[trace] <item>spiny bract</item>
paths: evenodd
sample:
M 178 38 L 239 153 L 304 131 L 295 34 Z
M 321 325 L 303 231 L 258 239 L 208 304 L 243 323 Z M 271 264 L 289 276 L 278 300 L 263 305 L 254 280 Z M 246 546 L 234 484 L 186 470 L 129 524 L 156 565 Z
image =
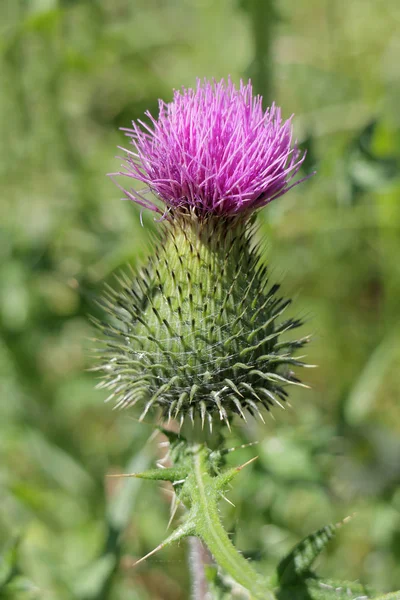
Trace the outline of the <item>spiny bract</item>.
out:
M 207 418 L 211 426 L 214 415 L 228 422 L 234 413 L 244 417 L 246 411 L 262 417 L 261 411 L 285 400 L 287 396 L 286 385 L 292 384 L 300 385 L 290 368 L 303 363 L 293 357 L 293 352 L 305 344 L 308 338 L 293 341 L 281 336 L 301 324 L 299 320 L 284 319 L 282 315 L 290 302 L 277 296 L 279 285 L 269 286 L 266 268 L 253 241 L 254 226 L 239 217 L 231 218 L 212 217 L 198 219 L 192 212 L 175 214 L 171 220 L 164 223 L 164 238 L 145 268 L 132 278 L 125 275 L 120 278 L 120 288 L 116 291 L 110 289 L 103 303 L 111 318 L 109 322 L 99 323 L 104 333 L 104 348 L 100 349 L 101 363 L 97 368 L 103 375 L 101 386 L 109 389 L 118 406 L 123 407 L 139 404 L 142 419 L 151 407 L 160 407 L 163 417 L 183 420 L 188 415 L 192 421 L 198 414 L 203 424 Z

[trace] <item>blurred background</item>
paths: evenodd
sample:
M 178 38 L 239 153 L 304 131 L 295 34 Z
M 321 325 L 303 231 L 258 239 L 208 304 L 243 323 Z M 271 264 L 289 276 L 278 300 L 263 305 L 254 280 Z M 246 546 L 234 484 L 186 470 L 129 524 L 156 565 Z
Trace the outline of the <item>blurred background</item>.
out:
M 189 580 L 185 543 L 163 551 L 134 570 L 128 561 L 149 551 L 165 538 L 171 495 L 154 482 L 106 480 L 106 473 L 136 471 L 154 463 L 161 453 L 150 426 L 135 422 L 136 411 L 115 412 L 93 385 L 89 314 L 97 314 L 96 298 L 118 268 L 145 260 L 151 232 L 160 226 L 146 213 L 141 227 L 139 208 L 125 201 L 105 174 L 118 168 L 117 145 L 125 142 L 119 129 L 149 110 L 156 114 L 158 97 L 170 100 L 173 87 L 194 86 L 196 77 L 251 77 L 257 92 L 281 105 L 286 118 L 294 113 L 297 138 L 308 151 L 304 174 L 316 169 L 318 174 L 260 213 L 261 233 L 267 241 L 266 257 L 285 294 L 295 296 L 294 313 L 307 318 L 303 333 L 314 334 L 307 359 L 320 367 L 304 374 L 313 390 L 292 393 L 292 411 L 277 411 L 265 426 L 238 424 L 228 443 L 233 445 L 257 439 L 259 444 L 231 455 L 236 465 L 259 453 L 260 457 L 229 496 L 237 507 L 221 506 L 225 521 L 241 550 L 263 561 L 259 568 L 267 572 L 294 543 L 314 529 L 357 513 L 319 560 L 321 576 L 363 581 L 384 592 L 400 588 L 400 198 L 400 37 L 400 5 L 398 0 L 169 0 L 2 0 L 0 4 L 0 115 L 0 164 L 2 187 L 0 211 L 0 537 L 0 596 L 13 599 L 142 600 L 188 600 Z

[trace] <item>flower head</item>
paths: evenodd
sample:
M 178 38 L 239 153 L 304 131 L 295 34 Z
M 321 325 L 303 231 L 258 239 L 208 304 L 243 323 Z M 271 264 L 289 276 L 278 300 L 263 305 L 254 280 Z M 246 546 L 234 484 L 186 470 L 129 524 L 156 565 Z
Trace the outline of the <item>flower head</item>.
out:
M 167 210 L 177 208 L 194 209 L 199 216 L 213 215 L 228 216 L 252 212 L 280 196 L 302 180 L 292 183 L 301 166 L 305 156 L 292 141 L 292 119 L 282 120 L 280 109 L 274 104 L 264 112 L 261 96 L 253 96 L 252 85 L 241 82 L 238 90 L 229 78 L 227 84 L 223 79 L 219 82 L 198 81 L 196 89 L 183 89 L 175 92 L 171 104 L 160 100 L 158 120 L 146 111 L 150 124 L 140 121 L 132 123 L 132 129 L 124 129 L 134 149 L 123 149 L 126 153 L 122 171 L 113 175 L 123 175 L 143 183 L 146 187 L 142 192 L 134 189 L 123 190 L 127 197 L 144 207 L 160 213 L 166 212 L 148 199 L 145 194 L 151 191 L 163 202 Z
M 118 290 L 110 289 L 104 300 L 104 307 L 109 314 L 108 320 L 98 323 L 103 332 L 98 369 L 102 377 L 101 387 L 107 388 L 118 407 L 139 406 L 142 419 L 151 408 L 158 409 L 162 417 L 208 421 L 211 429 L 214 417 L 229 424 L 235 414 L 245 418 L 245 413 L 262 416 L 262 409 L 270 410 L 274 404 L 282 405 L 288 395 L 287 386 L 301 385 L 292 368 L 304 364 L 294 356 L 309 338 L 291 339 L 289 333 L 301 326 L 301 321 L 285 315 L 290 302 L 278 295 L 279 286 L 269 284 L 266 269 L 254 238 L 252 212 L 286 192 L 304 160 L 292 138 L 291 121 L 282 121 L 280 111 L 275 105 L 263 112 L 261 96 L 253 97 L 251 84 L 241 84 L 238 90 L 229 82 L 198 82 L 196 89 L 177 91 L 171 104 L 161 102 L 157 121 L 148 113 L 150 125 L 139 122 L 126 132 L 135 148 L 126 151 L 124 175 L 144 183 L 164 204 L 163 210 L 137 190 L 124 191 L 127 196 L 144 207 L 162 213 L 171 212 L 173 216 L 162 224 L 163 237 L 146 266 L 132 277 L 122 277 Z

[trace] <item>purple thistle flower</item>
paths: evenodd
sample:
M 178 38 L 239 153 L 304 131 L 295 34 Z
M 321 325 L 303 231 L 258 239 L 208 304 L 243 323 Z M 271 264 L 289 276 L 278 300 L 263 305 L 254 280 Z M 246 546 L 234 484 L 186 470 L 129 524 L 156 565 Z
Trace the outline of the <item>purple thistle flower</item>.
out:
M 147 110 L 146 115 L 150 121 L 149 125 L 140 120 L 132 123 L 132 129 L 124 129 L 134 148 L 130 150 L 122 148 L 127 154 L 123 164 L 123 171 L 111 175 L 122 175 L 141 182 L 146 186 L 145 191 L 126 190 L 118 184 L 127 197 L 144 207 L 162 214 L 166 212 L 143 195 L 151 190 L 165 205 L 167 210 L 177 208 L 194 208 L 197 214 L 231 216 L 256 210 L 282 195 L 303 180 L 292 183 L 305 158 L 292 140 L 292 129 L 291 118 L 283 122 L 280 109 L 274 104 L 264 112 L 262 105 L 262 96 L 253 96 L 252 84 L 241 82 L 238 90 L 229 78 L 228 83 L 223 80 L 219 82 L 197 81 L 197 89 L 184 89 L 174 92 L 174 100 L 169 104 L 159 99 L 159 115 L 157 120 Z

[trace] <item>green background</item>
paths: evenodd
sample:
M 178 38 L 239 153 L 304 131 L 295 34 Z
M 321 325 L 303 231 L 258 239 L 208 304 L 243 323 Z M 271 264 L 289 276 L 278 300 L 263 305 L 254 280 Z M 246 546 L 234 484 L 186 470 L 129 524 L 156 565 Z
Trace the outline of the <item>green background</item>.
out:
M 400 179 L 400 77 L 399 0 L 264 0 L 104 0 L 98 1 L 6 0 L 0 1 L 0 166 L 2 183 L 0 217 L 0 545 L 5 555 L 0 567 L 0 597 L 17 599 L 184 600 L 190 596 L 185 543 L 164 551 L 134 570 L 129 565 L 165 538 L 171 494 L 156 483 L 107 479 L 105 474 L 143 469 L 162 455 L 150 425 L 136 423 L 137 411 L 113 412 L 90 371 L 93 333 L 87 314 L 98 314 L 95 302 L 104 284 L 119 267 L 144 261 L 152 231 L 160 226 L 144 213 L 141 227 L 139 208 L 121 200 L 119 192 L 104 174 L 118 169 L 117 146 L 125 141 L 118 128 L 141 116 L 147 108 L 156 114 L 158 97 L 170 100 L 173 87 L 194 86 L 196 77 L 252 77 L 257 92 L 281 105 L 285 116 L 295 113 L 296 136 L 308 153 L 304 174 L 316 168 L 317 175 L 262 211 L 259 217 L 273 280 L 282 281 L 285 294 L 295 296 L 294 314 L 307 318 L 302 332 L 314 334 L 307 359 L 320 367 L 302 374 L 313 390 L 292 393 L 292 410 L 276 411 L 266 425 L 237 423 L 229 445 L 259 439 L 259 445 L 231 455 L 235 463 L 260 455 L 229 496 L 237 507 L 221 506 L 225 522 L 241 549 L 263 561 L 258 567 L 267 573 L 294 543 L 315 528 L 357 513 L 320 560 L 319 572 L 327 577 L 361 580 L 384 592 L 400 588 L 400 321 Z

